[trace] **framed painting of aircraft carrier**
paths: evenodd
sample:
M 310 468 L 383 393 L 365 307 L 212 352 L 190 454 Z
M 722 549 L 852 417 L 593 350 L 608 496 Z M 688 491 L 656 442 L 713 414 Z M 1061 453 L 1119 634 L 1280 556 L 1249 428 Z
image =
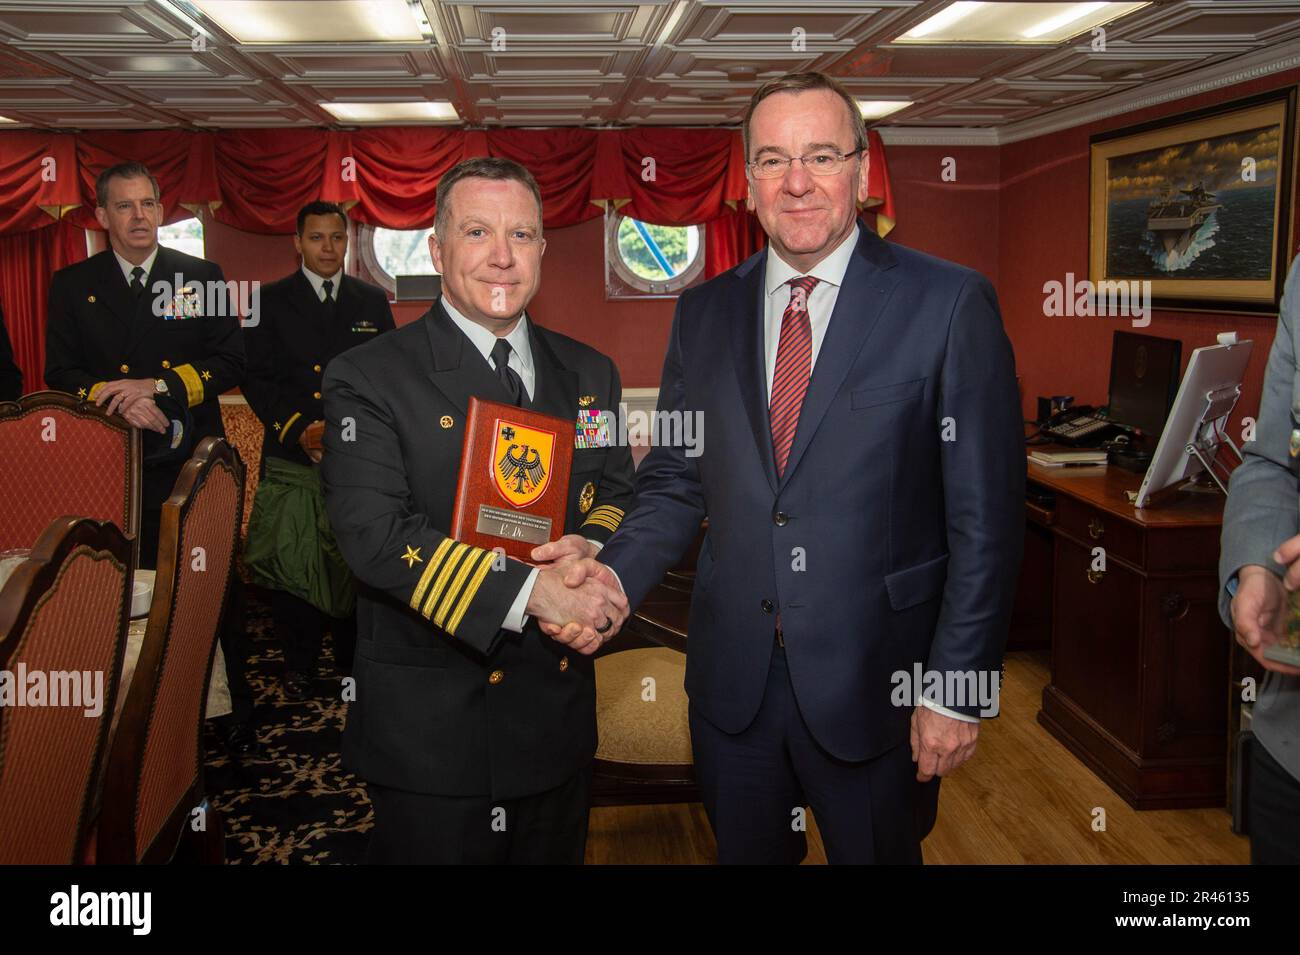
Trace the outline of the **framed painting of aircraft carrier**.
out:
M 1093 136 L 1090 141 L 1090 279 L 1098 308 L 1122 295 L 1126 303 L 1136 294 L 1146 306 L 1178 310 L 1277 313 L 1289 261 L 1288 253 L 1293 225 L 1296 93 L 1295 87 L 1201 111 Z

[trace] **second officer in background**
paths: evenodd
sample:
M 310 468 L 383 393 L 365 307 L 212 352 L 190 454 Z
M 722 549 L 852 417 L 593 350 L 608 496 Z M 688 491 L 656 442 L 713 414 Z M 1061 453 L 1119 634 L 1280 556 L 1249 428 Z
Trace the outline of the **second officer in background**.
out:
M 259 324 L 246 330 L 248 364 L 244 393 L 265 429 L 262 473 L 250 523 L 246 560 L 255 582 L 271 589 L 274 626 L 285 652 L 284 694 L 298 701 L 308 696 L 325 628 L 333 634 L 336 665 L 349 671 L 355 642 L 355 593 L 351 576 L 339 555 L 324 510 L 317 471 L 323 417 L 321 383 L 324 369 L 335 356 L 395 327 L 385 290 L 343 273 L 348 240 L 346 215 L 339 205 L 316 200 L 299 210 L 294 244 L 303 262 L 292 274 L 263 288 Z

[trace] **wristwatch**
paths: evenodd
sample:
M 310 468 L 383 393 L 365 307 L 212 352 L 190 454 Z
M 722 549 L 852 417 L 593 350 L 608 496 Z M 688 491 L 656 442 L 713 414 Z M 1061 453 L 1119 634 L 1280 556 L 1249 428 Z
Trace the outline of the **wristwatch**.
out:
M 160 378 L 154 379 L 154 394 L 168 394 L 168 387 L 166 381 Z

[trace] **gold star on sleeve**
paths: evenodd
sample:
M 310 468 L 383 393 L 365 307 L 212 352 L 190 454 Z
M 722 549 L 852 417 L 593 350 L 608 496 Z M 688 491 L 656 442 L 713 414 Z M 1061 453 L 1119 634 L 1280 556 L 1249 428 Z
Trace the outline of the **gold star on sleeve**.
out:
M 419 562 L 423 563 L 423 559 L 419 556 L 421 548 L 412 548 L 409 544 L 406 547 L 406 553 L 399 558 L 408 562 L 408 568 L 413 567 L 414 563 Z

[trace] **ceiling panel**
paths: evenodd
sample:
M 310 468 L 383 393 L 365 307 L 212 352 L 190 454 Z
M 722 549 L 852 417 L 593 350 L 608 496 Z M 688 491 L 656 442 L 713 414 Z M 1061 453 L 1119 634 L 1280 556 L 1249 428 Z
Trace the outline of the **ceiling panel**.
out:
M 188 0 L 0 0 L 0 113 L 40 127 L 341 125 L 320 106 L 321 102 L 450 100 L 468 123 L 541 125 L 642 124 L 735 125 L 757 85 L 787 71 L 824 68 L 862 99 L 907 99 L 915 104 L 880 125 L 1022 128 L 1067 106 L 1108 102 L 1205 70 L 1231 71 L 1238 60 L 1257 72 L 1273 50 L 1291 57 L 1300 49 L 1300 0 L 1173 0 L 1162 2 L 1105 25 L 1105 50 L 1093 50 L 1090 35 L 1049 46 L 896 44 L 900 34 L 947 5 L 948 0 L 872 0 L 811 3 L 794 0 L 422 0 L 424 39 L 398 42 L 304 42 L 289 36 L 243 45 Z M 289 10 L 299 21 L 336 17 L 331 23 L 307 23 L 319 33 L 364 14 L 363 0 L 301 0 Z

